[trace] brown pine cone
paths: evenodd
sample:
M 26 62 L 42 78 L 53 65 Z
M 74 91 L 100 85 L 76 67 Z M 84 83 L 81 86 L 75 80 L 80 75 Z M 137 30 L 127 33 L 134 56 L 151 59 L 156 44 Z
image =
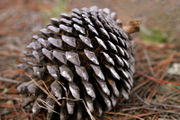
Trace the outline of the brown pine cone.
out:
M 120 97 L 122 96 L 127 99 L 133 84 L 133 75 L 135 71 L 134 64 L 135 64 L 134 53 L 134 42 L 128 39 L 129 34 L 124 31 L 121 27 L 122 23 L 118 20 L 115 12 L 111 12 L 108 8 L 100 9 L 94 6 L 90 8 L 73 9 L 71 14 L 61 13 L 61 19 L 51 18 L 51 23 L 44 28 L 40 30 L 39 34 L 33 36 L 32 41 L 27 47 L 26 51 L 24 51 L 25 56 L 24 61 L 26 62 L 25 66 L 33 71 L 28 73 L 31 77 L 30 80 L 24 82 L 17 87 L 18 91 L 28 97 L 33 98 L 29 101 L 25 101 L 24 106 L 28 104 L 32 105 L 32 111 L 35 116 L 40 112 L 47 114 L 47 119 L 68 120 L 94 119 L 93 116 L 97 116 L 101 117 L 104 112 L 112 110 L 117 104 Z

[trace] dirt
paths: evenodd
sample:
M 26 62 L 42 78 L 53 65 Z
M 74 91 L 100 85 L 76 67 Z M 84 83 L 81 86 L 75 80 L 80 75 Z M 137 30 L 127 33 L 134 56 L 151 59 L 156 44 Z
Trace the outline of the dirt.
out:
M 50 11 L 56 4 L 56 0 L 48 1 L 50 0 L 1 0 L 0 3 L 0 77 L 5 78 L 15 79 L 20 81 L 24 80 L 18 75 L 21 71 L 17 69 L 17 65 L 22 62 L 22 58 L 23 56 L 22 52 L 26 45 L 31 39 L 32 35 L 41 29 L 44 25 L 45 19 L 44 20 L 45 11 Z M 143 25 L 154 28 L 156 28 L 167 34 L 169 40 L 174 42 L 179 43 L 180 39 L 180 1 L 178 0 L 72 0 L 68 3 L 66 11 L 68 11 L 75 7 L 79 8 L 84 7 L 88 7 L 92 5 L 96 5 L 102 8 L 106 7 L 118 13 L 118 17 L 125 23 L 130 20 L 135 19 L 139 19 L 143 21 Z M 0 119 L 3 112 L 10 112 L 8 107 L 3 107 L 4 104 L 12 109 L 14 109 L 14 105 L 19 105 L 13 100 L 18 96 L 16 93 L 16 88 L 17 84 L 13 84 L 0 81 L 0 110 L 2 113 L 0 112 Z M 21 115 L 15 112 L 14 116 L 9 116 L 8 117 L 12 119 L 15 115 L 16 117 Z M 12 100 L 7 98 L 15 96 Z M 8 88 L 8 92 L 5 92 L 6 88 Z
M 46 0 L 38 1 L 32 0 L 34 1 L 26 0 L 7 0 L 5 1 L 0 1 L 0 27 L 1 25 L 0 34 L 0 46 L 1 53 L 8 53 L 10 58 L 7 57 L 3 59 L 2 55 L 0 62 L 1 67 L 0 70 L 5 69 L 9 66 L 12 66 L 9 64 L 18 59 L 14 56 L 12 59 L 13 54 L 17 54 L 15 51 L 21 52 L 30 39 L 32 35 L 38 31 L 39 29 L 43 27 L 44 23 L 44 12 L 52 9 L 56 1 L 51 1 Z M 170 40 L 175 41 L 179 41 L 180 35 L 180 25 L 179 21 L 180 11 L 180 0 L 153 0 L 149 1 L 139 0 L 71 0 L 68 4 L 67 11 L 73 8 L 90 7 L 88 6 L 96 5 L 102 8 L 106 7 L 112 9 L 110 10 L 118 12 L 118 17 L 125 23 L 130 20 L 134 19 L 138 19 L 142 20 L 144 25 L 159 29 L 164 32 L 166 32 Z M 4 59 L 11 60 L 6 62 L 5 64 Z

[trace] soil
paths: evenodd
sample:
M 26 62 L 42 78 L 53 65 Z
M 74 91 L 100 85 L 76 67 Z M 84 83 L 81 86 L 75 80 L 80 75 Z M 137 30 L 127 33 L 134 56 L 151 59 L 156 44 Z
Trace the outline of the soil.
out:
M 23 72 L 17 68 L 17 65 L 22 62 L 23 53 L 22 52 L 26 45 L 31 39 L 32 35 L 41 29 L 45 24 L 44 16 L 47 15 L 44 11 L 50 11 L 56 4 L 57 0 L 48 1 L 50 0 L 7 0 L 1 0 L 0 3 L 0 78 L 4 78 L 15 79 L 23 82 L 22 76 L 21 78 L 19 73 Z M 96 5 L 101 8 L 105 8 L 106 7 L 118 13 L 118 17 L 125 23 L 130 20 L 135 19 L 139 19 L 143 21 L 143 25 L 154 28 L 156 28 L 167 34 L 169 41 L 172 41 L 176 43 L 180 43 L 180 10 L 180 0 L 72 0 L 68 2 L 66 11 L 68 11 L 75 7 L 79 8 L 84 7 L 88 7 L 92 5 Z M 0 120 L 7 113 L 16 108 L 11 106 L 15 105 L 20 106 L 13 100 L 19 97 L 16 92 L 16 84 L 8 83 L 0 81 Z M 16 119 L 23 119 L 18 117 L 20 113 L 16 109 L 15 115 L 6 116 L 8 117 L 6 118 L 15 119 L 12 117 L 16 116 L 15 120 Z M 3 105 L 7 106 L 9 107 L 3 107 Z M 30 116 L 32 115 L 26 114 Z M 20 107 L 17 108 L 20 109 Z

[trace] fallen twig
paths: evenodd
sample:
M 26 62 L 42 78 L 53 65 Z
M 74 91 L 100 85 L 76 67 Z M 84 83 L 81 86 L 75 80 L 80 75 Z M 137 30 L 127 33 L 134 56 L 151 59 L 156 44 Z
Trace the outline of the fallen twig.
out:
M 0 81 L 12 83 L 20 83 L 20 81 L 7 78 L 4 78 L 0 77 Z
M 107 114 L 118 115 L 127 116 L 133 118 L 135 118 L 141 120 L 145 120 L 142 118 L 138 117 L 138 116 L 125 113 L 116 112 L 118 113 L 114 112 L 104 112 Z

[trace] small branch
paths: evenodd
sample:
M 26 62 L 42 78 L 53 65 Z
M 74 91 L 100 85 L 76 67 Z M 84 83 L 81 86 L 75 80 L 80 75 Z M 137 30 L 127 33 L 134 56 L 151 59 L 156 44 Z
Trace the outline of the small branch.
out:
M 106 114 L 119 115 L 126 116 L 137 119 L 141 120 L 145 120 L 142 118 L 138 117 L 138 116 L 125 113 L 115 112 L 105 112 Z
M 141 21 L 139 20 L 131 20 L 133 21 L 129 21 L 127 25 L 123 26 L 123 29 L 126 33 L 131 34 L 137 32 L 139 32 L 140 28 Z
M 153 71 L 151 60 L 148 54 L 147 50 L 144 51 L 145 57 L 146 59 L 149 67 L 152 75 L 154 75 L 154 69 Z
M 136 92 L 134 93 L 137 98 L 142 102 L 147 105 L 151 105 L 145 101 L 139 96 L 138 96 Z
M 5 78 L 0 77 L 0 81 L 12 83 L 20 83 L 20 81 L 11 79 Z

